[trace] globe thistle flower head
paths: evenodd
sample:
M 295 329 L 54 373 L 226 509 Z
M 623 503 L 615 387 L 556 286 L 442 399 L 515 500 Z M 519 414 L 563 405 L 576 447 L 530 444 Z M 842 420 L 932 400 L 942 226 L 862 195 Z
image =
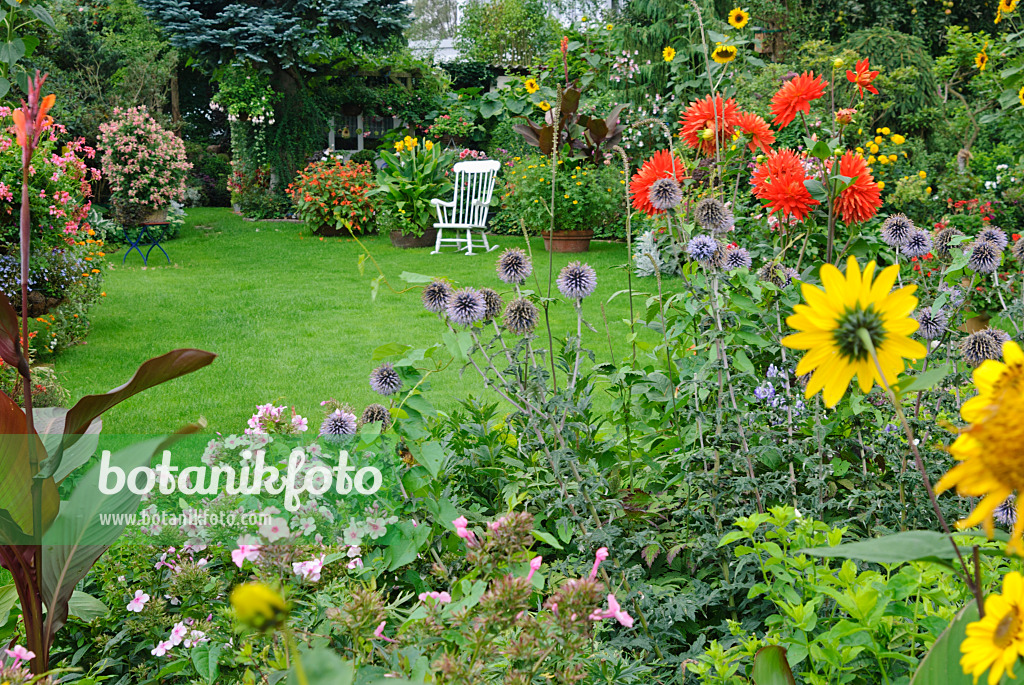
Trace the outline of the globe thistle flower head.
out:
M 930 235 L 924 231 L 915 229 L 910 235 L 901 250 L 908 258 L 920 258 L 930 253 L 932 248 L 932 240 Z
M 651 205 L 655 208 L 663 211 L 671 209 L 679 205 L 682 199 L 682 190 L 677 180 L 673 178 L 661 178 L 654 181 L 651 185 L 648 195 Z
M 596 274 L 593 268 L 587 264 L 576 261 L 572 261 L 560 271 L 556 281 L 556 285 L 563 296 L 570 299 L 580 300 L 593 294 L 596 289 Z
M 362 425 L 373 423 L 381 423 L 381 431 L 387 430 L 391 423 L 392 419 L 390 413 L 387 408 L 378 403 L 374 403 L 367 406 L 360 417 L 359 424 Z
M 715 238 L 705 235 L 698 235 L 691 239 L 687 245 L 687 252 L 691 259 L 695 260 L 703 266 L 710 268 L 717 266 L 720 261 L 724 256 L 720 243 Z
M 889 216 L 883 224 L 881 233 L 883 241 L 891 247 L 902 247 L 916 229 L 912 221 L 905 215 L 901 213 L 897 213 Z
M 987 328 L 980 331 L 986 334 L 998 345 L 1001 351 L 1003 343 L 1010 341 L 1011 339 L 1010 335 L 1006 332 L 1000 329 L 992 328 Z
M 935 235 L 934 242 L 934 251 L 941 257 L 946 258 L 950 257 L 952 247 L 954 247 L 953 238 L 964 235 L 960 230 L 954 227 L 950 227 L 941 230 Z
M 757 276 L 759 280 L 773 285 L 777 288 L 782 289 L 791 285 L 793 277 L 793 270 L 776 262 L 767 262 L 757 271 Z
M 1000 250 L 1004 250 L 1007 246 L 1009 241 L 1005 232 L 999 227 L 991 226 L 984 229 L 978 234 L 977 239 L 983 241 L 991 242 L 997 245 Z
M 388 396 L 396 393 L 402 388 L 402 382 L 401 378 L 391 363 L 383 363 L 371 372 L 369 378 L 369 383 L 372 390 L 377 393 L 383 396 Z
M 486 311 L 486 303 L 483 295 L 478 291 L 472 288 L 463 288 L 454 292 L 448 301 L 447 312 L 449 318 L 458 325 L 469 326 L 478 321 L 482 320 Z
M 447 306 L 447 302 L 453 291 L 450 285 L 446 282 L 440 279 L 435 279 L 425 287 L 422 296 L 422 301 L 426 310 L 435 313 L 443 312 Z
M 752 264 L 752 259 L 747 249 L 738 247 L 731 247 L 726 249 L 723 268 L 729 271 L 740 268 L 750 268 Z
M 732 213 L 722 202 L 715 198 L 707 197 L 698 202 L 694 210 L 694 216 L 697 222 L 701 227 L 714 233 L 724 233 L 732 229 L 735 221 Z
M 996 337 L 986 329 L 971 334 L 961 342 L 960 347 L 961 354 L 965 362 L 974 367 L 978 366 L 987 360 L 998 360 L 1001 355 L 1001 343 L 997 341 Z
M 320 429 L 320 437 L 329 442 L 341 442 L 345 440 L 346 436 L 355 435 L 357 428 L 357 417 L 346 409 L 336 409 L 325 417 Z
M 945 311 L 940 309 L 934 312 L 930 309 L 922 309 L 918 314 L 917 319 L 919 326 L 918 332 L 925 340 L 936 340 L 942 337 L 945 332 L 948 325 L 948 317 Z
M 500 295 L 495 290 L 488 288 L 482 288 L 478 291 L 483 296 L 485 305 L 484 320 L 488 321 L 498 316 L 501 312 L 503 303 Z
M 512 301 L 505 307 L 504 318 L 504 326 L 511 334 L 525 336 L 533 332 L 538 321 L 538 309 L 533 303 L 523 297 Z
M 1011 251 L 1016 260 L 1020 263 L 1024 263 L 1024 239 L 1018 239 L 1012 244 Z
M 519 248 L 508 248 L 499 257 L 496 268 L 499 279 L 506 283 L 517 285 L 522 284 L 532 272 L 532 263 L 525 251 Z
M 979 273 L 988 274 L 995 272 L 1001 262 L 1002 251 L 995 243 L 984 241 L 979 238 L 972 243 L 970 249 L 970 255 L 968 261 L 968 267 Z
M 1017 518 L 1016 511 L 1016 504 L 1015 497 L 1012 495 L 997 506 L 993 513 L 993 517 L 995 521 L 1005 526 L 1012 528 L 1016 523 Z

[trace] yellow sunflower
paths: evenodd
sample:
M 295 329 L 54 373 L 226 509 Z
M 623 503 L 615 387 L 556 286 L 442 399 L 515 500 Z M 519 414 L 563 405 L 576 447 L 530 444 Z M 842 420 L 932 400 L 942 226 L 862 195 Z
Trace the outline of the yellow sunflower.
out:
M 713 60 L 718 63 L 723 64 L 730 62 L 735 59 L 737 52 L 737 47 L 730 45 L 718 45 L 711 54 Z
M 531 78 L 532 79 L 527 79 L 524 83 L 524 87 L 529 94 L 533 94 L 539 90 L 539 86 L 536 80 Z
M 1003 14 L 1009 14 L 1015 11 L 1016 7 L 1018 3 L 1018 0 L 1000 0 L 998 8 L 998 11 Z
M 966 625 L 966 637 L 959 648 L 962 653 L 960 663 L 965 674 L 972 674 L 976 685 L 984 672 L 989 669 L 988 685 L 998 685 L 1005 670 L 1008 677 L 1014 680 L 1013 667 L 1024 650 L 1024 577 L 1016 571 L 1007 574 L 1003 581 L 1002 594 L 991 594 L 984 601 L 984 618 Z
M 988 55 L 983 51 L 976 54 L 975 60 L 975 64 L 979 71 L 984 71 L 987 65 L 988 59 Z
M 258 630 L 268 629 L 283 624 L 289 614 L 289 608 L 283 597 L 274 589 L 265 584 L 257 582 L 251 582 L 236 586 L 231 593 L 229 598 L 236 617 L 239 621 Z
M 551 109 L 551 104 L 546 101 L 541 101 L 535 105 L 541 109 L 541 110 L 546 112 L 547 111 Z
M 982 524 L 991 538 L 993 531 L 993 511 L 1014 492 L 1024 493 L 1024 423 L 1019 420 L 1020 407 L 1024 405 L 1024 353 L 1016 342 L 1003 343 L 1003 361 L 985 360 L 972 374 L 979 394 L 961 406 L 961 418 L 970 424 L 950 446 L 949 451 L 959 463 L 943 476 L 936 486 L 936 492 L 940 493 L 955 486 L 959 495 L 984 497 L 967 518 L 956 524 L 961 528 Z M 1011 534 L 1008 551 L 1024 554 L 1021 538 L 1024 531 L 1024 497 L 1019 497 L 1017 507 L 1018 515 Z
M 1022 87 L 1018 93 L 1018 98 L 1022 106 L 1024 106 L 1024 87 Z
M 849 257 L 845 276 L 832 264 L 825 264 L 819 272 L 824 289 L 808 284 L 802 284 L 802 293 L 807 304 L 797 305 L 786 323 L 799 331 L 783 339 L 781 344 L 794 349 L 808 350 L 795 370 L 798 376 L 813 372 L 805 390 L 808 398 L 822 390 L 826 406 L 832 407 L 842 398 L 855 374 L 863 392 L 868 392 L 876 381 L 882 385 L 891 385 L 904 369 L 904 358 L 921 359 L 928 353 L 922 344 L 909 338 L 918 328 L 918 322 L 909 316 L 917 304 L 914 285 L 891 291 L 899 271 L 896 265 L 885 268 L 874 280 L 875 262 L 869 262 L 862 273 L 855 257 Z M 860 334 L 861 329 L 866 332 L 876 352 L 877 366 Z
M 665 62 L 672 62 L 676 55 L 676 51 L 670 46 L 668 46 L 663 49 L 662 55 Z
M 749 20 L 750 14 L 738 7 L 730 11 L 728 18 L 728 23 L 736 29 L 741 29 L 745 27 Z

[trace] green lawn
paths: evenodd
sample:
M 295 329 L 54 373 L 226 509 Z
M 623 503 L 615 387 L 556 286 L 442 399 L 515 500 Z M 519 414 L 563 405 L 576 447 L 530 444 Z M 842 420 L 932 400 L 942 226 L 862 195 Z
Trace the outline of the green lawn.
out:
M 367 383 L 373 349 L 390 341 L 424 347 L 440 340 L 443 325 L 421 307 L 419 288 L 397 295 L 383 286 L 375 301 L 371 301 L 370 280 L 377 274 L 369 262 L 364 275 L 358 270 L 359 245 L 352 239 L 317 239 L 302 223 L 246 222 L 223 208 L 191 209 L 180 237 L 166 244 L 172 266 L 155 250 L 146 269 L 134 251 L 122 268 L 123 251 L 109 254 L 111 267 L 104 279 L 106 295 L 92 311 L 92 329 L 85 343 L 61 354 L 54 365 L 75 399 L 85 394 L 105 391 L 126 381 L 143 360 L 178 347 L 199 347 L 219 354 L 212 366 L 134 397 L 105 414 L 104 434 L 161 433 L 203 416 L 212 432 L 240 432 L 257 404 L 269 402 L 293 404 L 314 425 L 319 423 L 322 400 L 333 397 L 360 410 L 376 397 Z M 502 289 L 493 269 L 499 251 L 471 256 L 460 253 L 429 255 L 429 249 L 397 250 L 382 236 L 363 240 L 395 287 L 407 286 L 397 277 L 404 271 L 447 277 L 459 284 Z M 585 333 L 585 343 L 603 361 L 610 357 L 600 304 L 626 285 L 626 245 L 594 242 L 586 255 L 554 255 L 555 272 L 572 259 L 582 257 L 598 271 L 598 292 L 584 303 L 585 316 L 599 333 Z M 473 371 L 461 375 L 454 365 L 431 379 L 431 398 L 442 409 L 483 388 Z M 626 354 L 628 299 L 622 296 L 605 305 L 616 357 Z M 574 326 L 573 308 L 562 301 L 552 311 L 555 335 Z M 546 279 L 547 255 L 539 238 L 533 242 L 536 270 Z M 524 239 L 501 235 L 494 240 L 503 248 L 523 244 Z M 650 281 L 638 284 L 642 290 L 654 286 Z

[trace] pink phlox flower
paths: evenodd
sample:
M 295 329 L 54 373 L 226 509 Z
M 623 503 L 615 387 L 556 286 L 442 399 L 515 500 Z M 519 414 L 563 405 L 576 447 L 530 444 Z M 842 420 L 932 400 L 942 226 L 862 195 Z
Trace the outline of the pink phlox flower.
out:
M 137 613 L 141 612 L 145 605 L 150 600 L 150 596 L 142 590 L 137 590 L 133 598 L 126 606 L 127 610 L 133 612 Z
M 374 636 L 378 639 L 381 639 L 391 643 L 395 643 L 398 641 L 387 637 L 388 636 L 383 635 L 383 631 L 386 625 L 386 621 L 382 621 L 377 627 L 374 632 Z
M 606 547 L 600 547 L 595 554 L 595 561 L 591 571 L 589 577 L 592 580 L 596 579 L 598 569 L 601 563 L 610 556 Z
M 537 556 L 530 561 L 530 570 L 526 579 L 529 583 L 534 575 L 539 569 L 541 565 L 543 560 L 542 556 Z

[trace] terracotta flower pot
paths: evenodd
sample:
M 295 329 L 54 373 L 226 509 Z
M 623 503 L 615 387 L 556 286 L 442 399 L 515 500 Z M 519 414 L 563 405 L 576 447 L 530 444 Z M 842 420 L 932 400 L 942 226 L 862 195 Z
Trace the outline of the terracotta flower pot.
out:
M 593 230 L 575 230 L 571 231 L 543 231 L 542 233 L 546 250 L 558 253 L 576 253 L 589 251 L 589 246 L 594 234 Z
M 412 234 L 405 234 L 401 231 L 393 230 L 390 233 L 391 242 L 393 246 L 404 249 L 415 248 L 419 248 L 432 246 L 436 244 L 437 229 L 430 228 L 424 231 L 421 236 L 416 236 Z

